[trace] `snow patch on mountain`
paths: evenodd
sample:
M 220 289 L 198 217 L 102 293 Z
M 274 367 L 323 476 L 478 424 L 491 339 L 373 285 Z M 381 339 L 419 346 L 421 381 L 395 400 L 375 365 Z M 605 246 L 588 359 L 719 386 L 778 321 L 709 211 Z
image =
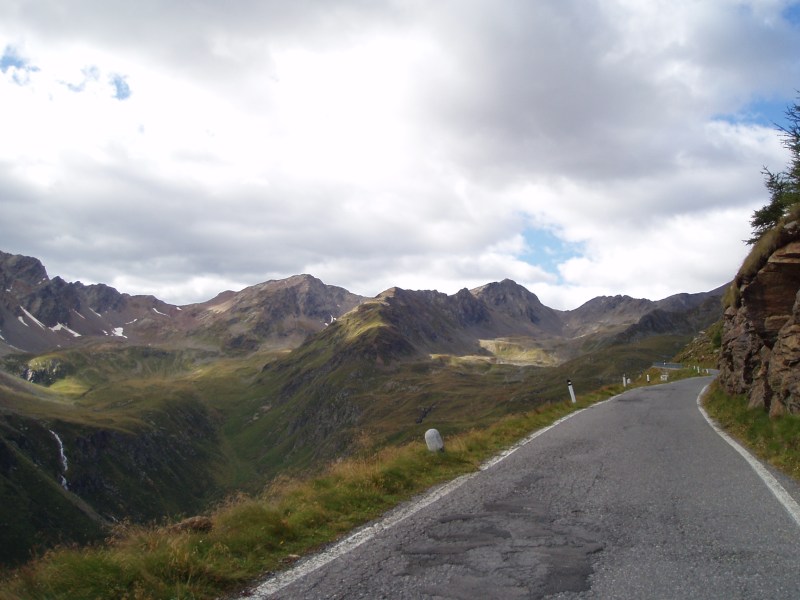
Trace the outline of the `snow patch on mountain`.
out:
M 29 318 L 42 329 L 46 329 L 46 326 L 23 307 L 21 305 L 20 308 L 25 314 L 28 318 Z
M 59 322 L 56 326 L 50 328 L 51 331 L 56 332 L 63 330 L 69 333 L 75 337 L 81 337 L 81 334 L 76 332 L 65 325 Z

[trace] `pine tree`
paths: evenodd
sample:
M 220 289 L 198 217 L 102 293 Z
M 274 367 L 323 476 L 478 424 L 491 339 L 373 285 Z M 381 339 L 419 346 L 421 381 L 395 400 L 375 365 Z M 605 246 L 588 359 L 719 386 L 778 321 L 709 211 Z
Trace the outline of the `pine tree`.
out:
M 783 144 L 790 152 L 791 156 L 787 171 L 774 173 L 765 167 L 762 172 L 765 178 L 765 185 L 770 194 L 770 202 L 763 207 L 754 211 L 750 222 L 753 230 L 753 236 L 746 242 L 753 245 L 768 231 L 776 225 L 787 214 L 791 207 L 800 202 L 800 97 L 798 102 L 786 109 L 786 114 L 788 125 L 784 126 L 778 126 L 782 139 Z

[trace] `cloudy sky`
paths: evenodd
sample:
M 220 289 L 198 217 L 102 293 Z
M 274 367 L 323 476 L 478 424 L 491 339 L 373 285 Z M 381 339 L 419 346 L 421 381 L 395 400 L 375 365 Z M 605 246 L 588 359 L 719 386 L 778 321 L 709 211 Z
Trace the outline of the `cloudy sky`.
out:
M 800 3 L 783 0 L 247 0 L 224 2 L 212 0 L 3 0 L 0 9 L 0 250 L 39 257 L 53 277 L 109 284 L 127 293 L 149 293 L 177 305 L 209 299 L 219 292 L 304 272 L 369 297 L 391 286 L 448 292 L 511 277 L 554 308 L 571 309 L 596 295 L 620 294 L 658 299 L 674 293 L 708 291 L 732 279 L 746 253 L 750 214 L 767 201 L 760 170 L 783 170 L 789 158 L 775 129 L 800 88 Z

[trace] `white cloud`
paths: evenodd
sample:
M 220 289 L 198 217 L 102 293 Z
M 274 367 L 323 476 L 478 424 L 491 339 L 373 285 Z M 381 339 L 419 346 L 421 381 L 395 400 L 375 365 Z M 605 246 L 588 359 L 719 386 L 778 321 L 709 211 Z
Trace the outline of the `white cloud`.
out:
M 222 289 L 305 272 L 368 296 L 393 285 L 454 291 L 510 276 L 557 308 L 570 308 L 599 293 L 655 297 L 716 287 L 733 276 L 744 253 L 750 212 L 765 201 L 760 168 L 782 169 L 787 157 L 772 127 L 746 120 L 758 101 L 792 101 L 800 74 L 800 34 L 782 15 L 789 3 L 776 0 L 639 2 L 619 0 L 590 4 L 576 0 L 493 3 L 482 0 L 401 5 L 391 2 L 251 2 L 232 7 L 200 1 L 192 9 L 148 0 L 132 3 L 82 1 L 71 3 L 69 20 L 48 2 L 0 6 L 0 47 L 15 50 L 0 78 L 0 186 L 2 250 L 39 256 L 53 275 L 112 284 L 124 291 L 150 293 L 177 303 L 205 300 Z M 560 248 L 528 248 L 538 227 Z M 547 255 L 548 265 L 530 264 L 531 257 Z M 21 61 L 36 68 L 19 74 Z

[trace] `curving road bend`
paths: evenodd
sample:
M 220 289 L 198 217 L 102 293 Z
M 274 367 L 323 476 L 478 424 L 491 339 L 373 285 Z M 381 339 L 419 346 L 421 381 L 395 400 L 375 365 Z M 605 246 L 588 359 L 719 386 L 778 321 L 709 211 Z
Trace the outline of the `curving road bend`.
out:
M 249 598 L 355 599 L 626 598 L 692 598 L 800 598 L 800 526 L 748 463 L 710 427 L 696 406 L 696 398 L 710 378 L 698 378 L 631 391 L 586 410 L 542 433 L 500 462 L 428 498 L 427 505 L 387 526 L 380 525 L 363 534 L 366 541 L 339 556 L 301 561 L 292 571 L 253 590 Z M 790 497 L 800 498 L 799 486 L 778 476 Z

